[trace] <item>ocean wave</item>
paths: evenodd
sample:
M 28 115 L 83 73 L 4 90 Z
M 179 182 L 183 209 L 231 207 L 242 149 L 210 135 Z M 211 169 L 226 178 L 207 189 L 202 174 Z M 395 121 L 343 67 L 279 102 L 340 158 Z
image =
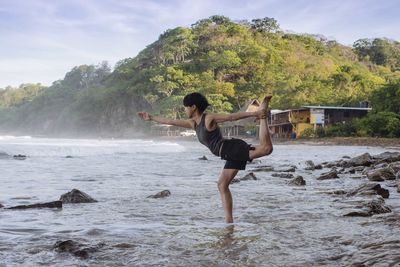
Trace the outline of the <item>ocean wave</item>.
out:
M 7 140 L 22 139 L 32 139 L 32 137 L 30 136 L 17 136 L 7 135 L 3 135 L 5 136 L 0 136 L 0 140 Z
M 157 154 L 172 153 L 177 153 L 185 151 L 184 146 L 173 142 L 164 141 L 140 140 L 113 140 L 79 139 L 55 139 L 28 138 L 24 139 L 14 140 L 9 139 L 4 142 L 0 142 L 0 152 L 6 155 L 12 155 L 21 154 L 31 156 L 58 156 L 62 157 L 69 156 L 81 156 L 104 155 L 116 154 L 120 155 L 138 153 L 153 153 Z

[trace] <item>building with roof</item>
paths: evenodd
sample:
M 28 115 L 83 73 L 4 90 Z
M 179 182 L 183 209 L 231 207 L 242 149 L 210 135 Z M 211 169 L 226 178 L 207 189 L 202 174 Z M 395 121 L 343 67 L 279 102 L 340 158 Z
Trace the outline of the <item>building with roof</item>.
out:
M 294 135 L 300 137 L 306 129 L 311 128 L 315 129 L 318 127 L 324 127 L 336 124 L 349 122 L 356 118 L 360 118 L 367 115 L 371 108 L 365 107 L 345 107 L 323 106 L 303 106 L 302 108 L 271 112 L 270 128 L 273 132 L 273 136 L 279 138 L 289 138 Z

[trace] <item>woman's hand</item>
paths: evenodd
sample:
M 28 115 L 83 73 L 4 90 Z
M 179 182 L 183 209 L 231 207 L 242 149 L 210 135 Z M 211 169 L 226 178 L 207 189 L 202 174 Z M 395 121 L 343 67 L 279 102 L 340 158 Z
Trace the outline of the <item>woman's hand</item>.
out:
M 152 120 L 152 115 L 146 112 L 138 112 L 137 114 L 141 119 L 145 121 L 149 121 Z
M 263 108 L 259 110 L 256 112 L 256 115 L 257 119 L 264 119 L 266 118 L 268 113 L 267 110 L 268 109 Z

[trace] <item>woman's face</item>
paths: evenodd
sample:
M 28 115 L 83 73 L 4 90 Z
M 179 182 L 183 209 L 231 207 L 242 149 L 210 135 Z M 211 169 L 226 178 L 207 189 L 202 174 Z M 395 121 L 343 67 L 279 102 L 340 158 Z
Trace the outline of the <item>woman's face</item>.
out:
M 196 108 L 196 106 L 194 105 L 190 106 L 185 106 L 185 112 L 188 118 L 192 118 L 195 110 Z

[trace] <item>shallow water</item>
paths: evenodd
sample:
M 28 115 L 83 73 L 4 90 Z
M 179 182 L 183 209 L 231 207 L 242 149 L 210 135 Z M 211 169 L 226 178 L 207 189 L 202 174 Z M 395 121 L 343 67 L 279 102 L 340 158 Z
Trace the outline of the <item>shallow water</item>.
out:
M 249 165 L 246 171 L 239 172 L 238 177 L 243 176 L 257 165 L 270 165 L 276 167 L 287 164 L 297 165 L 296 173 L 302 175 L 308 184 L 304 187 L 291 187 L 286 184 L 287 179 L 272 177 L 270 172 L 257 172 L 258 181 L 244 181 L 230 186 L 234 199 L 235 226 L 225 225 L 216 182 L 224 163 L 198 143 L 187 141 L 102 140 L 45 139 L 9 136 L 0 138 L 0 203 L 9 206 L 57 200 L 61 195 L 74 188 L 84 191 L 100 202 L 87 204 L 65 204 L 62 210 L 43 209 L 27 210 L 0 210 L 0 266 L 302 266 L 324 265 L 328 266 L 375 265 L 386 266 L 400 262 L 400 239 L 399 230 L 400 194 L 382 184 L 391 194 L 386 204 L 392 208 L 393 213 L 364 218 L 354 217 L 342 217 L 344 213 L 352 208 L 351 203 L 342 197 L 325 194 L 326 190 L 354 188 L 365 180 L 346 177 L 334 180 L 319 181 L 314 178 L 323 171 L 304 171 L 304 160 L 312 160 L 316 163 L 340 159 L 343 155 L 354 156 L 367 152 L 377 154 L 388 150 L 376 147 L 316 146 L 306 145 L 275 145 L 273 154 Z M 80 259 L 66 253 L 57 253 L 52 248 L 56 241 L 68 239 L 95 246 L 100 243 L 105 244 L 87 259 Z M 168 188 L 172 193 L 170 197 L 163 199 L 149 199 L 145 197 Z M 26 160 L 14 160 L 11 155 L 23 154 L 28 156 Z M 209 161 L 197 160 L 203 155 L 208 157 Z

